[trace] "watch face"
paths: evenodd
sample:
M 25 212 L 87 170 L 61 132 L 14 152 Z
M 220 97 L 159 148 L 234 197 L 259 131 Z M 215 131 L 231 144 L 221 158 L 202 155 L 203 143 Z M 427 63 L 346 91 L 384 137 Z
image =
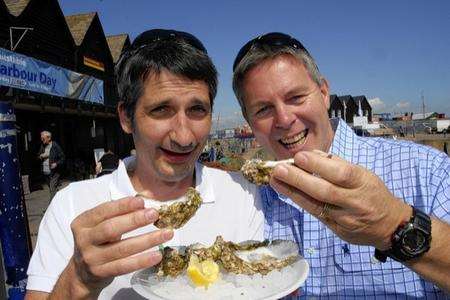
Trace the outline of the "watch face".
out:
M 422 251 L 423 250 L 426 243 L 426 238 L 422 232 L 418 230 L 408 230 L 403 236 L 403 249 L 409 254 L 413 255 L 418 253 Z

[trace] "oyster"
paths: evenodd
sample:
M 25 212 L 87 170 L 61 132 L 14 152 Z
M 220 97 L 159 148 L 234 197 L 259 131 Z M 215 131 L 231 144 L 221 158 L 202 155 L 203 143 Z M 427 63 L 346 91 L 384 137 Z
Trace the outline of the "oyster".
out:
M 271 174 L 274 168 L 277 164 L 282 163 L 294 164 L 294 160 L 290 159 L 278 161 L 265 161 L 258 159 L 253 159 L 248 161 L 241 167 L 241 171 L 244 177 L 252 183 L 257 185 L 261 185 L 268 184 L 270 179 Z
M 271 242 L 267 241 L 261 242 L 250 241 L 238 244 L 224 241 L 222 237 L 218 236 L 214 244 L 210 247 L 205 247 L 198 244 L 192 245 L 183 249 L 184 255 L 180 252 L 165 255 L 168 250 L 164 249 L 163 259 L 158 266 L 158 275 L 169 276 L 176 276 L 182 273 L 187 266 L 191 256 L 195 256 L 199 262 L 207 260 L 212 260 L 219 264 L 224 271 L 237 274 L 244 274 L 249 275 L 258 273 L 264 275 L 275 269 L 280 269 L 297 261 L 300 257 L 298 251 L 298 247 L 294 241 L 288 241 L 278 240 Z
M 161 229 L 166 228 L 171 228 L 176 229 L 182 227 L 196 212 L 200 206 L 202 202 L 200 195 L 194 188 L 190 187 L 187 191 L 185 197 L 181 200 L 175 202 L 169 205 L 162 204 L 158 209 L 159 218 L 154 224 L 156 227 Z M 138 194 L 139 197 L 143 195 Z
M 184 252 L 185 247 L 181 248 L 178 250 L 169 247 L 165 247 L 163 250 L 161 262 L 157 265 L 157 276 L 167 276 L 176 277 L 187 268 L 187 263 L 186 256 Z

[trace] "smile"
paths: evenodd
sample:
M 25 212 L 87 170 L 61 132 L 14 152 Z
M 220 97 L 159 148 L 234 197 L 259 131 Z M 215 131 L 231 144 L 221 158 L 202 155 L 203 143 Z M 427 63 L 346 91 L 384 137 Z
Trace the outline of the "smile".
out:
M 306 139 L 308 133 L 308 129 L 305 130 L 294 136 L 280 139 L 279 141 L 281 144 L 289 149 L 289 148 L 293 148 L 304 143 Z
M 170 150 L 162 148 L 160 148 L 167 160 L 172 163 L 183 163 L 187 161 L 190 157 L 194 149 L 188 152 L 177 152 Z

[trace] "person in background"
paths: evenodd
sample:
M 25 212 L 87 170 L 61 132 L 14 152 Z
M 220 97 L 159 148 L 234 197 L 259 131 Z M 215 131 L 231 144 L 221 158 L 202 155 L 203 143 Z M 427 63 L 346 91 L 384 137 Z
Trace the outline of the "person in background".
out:
M 314 59 L 299 41 L 289 35 L 274 32 L 260 36 L 250 41 L 241 48 L 234 62 L 233 88 L 243 113 L 259 143 L 279 160 L 294 158 L 294 165 L 280 164 L 274 170 L 269 185 L 261 188 L 263 207 L 265 213 L 267 238 L 296 240 L 310 265 L 310 274 L 299 293 L 299 297 L 386 299 L 426 298 L 445 299 L 450 290 L 450 158 L 436 149 L 406 141 L 360 137 L 341 119 L 328 119 L 330 102 L 328 82 L 320 73 Z
M 99 177 L 108 174 L 112 173 L 113 171 L 117 169 L 120 160 L 118 156 L 109 149 L 107 149 L 107 151 L 101 157 L 96 165 L 96 176 Z
M 41 143 L 40 149 L 38 153 L 38 157 L 41 161 L 41 170 L 46 180 L 46 184 L 47 184 L 49 188 L 50 194 L 49 202 L 51 201 L 56 193 L 60 183 L 61 171 L 63 165 L 65 161 L 65 157 L 64 153 L 62 149 L 56 142 L 52 140 L 52 136 L 51 132 L 47 131 L 43 131 L 40 133 Z

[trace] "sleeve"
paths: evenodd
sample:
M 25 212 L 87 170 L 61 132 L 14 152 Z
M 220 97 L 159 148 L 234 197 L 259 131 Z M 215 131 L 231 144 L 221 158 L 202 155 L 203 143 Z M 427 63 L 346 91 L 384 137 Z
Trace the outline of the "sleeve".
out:
M 65 155 L 62 149 L 59 145 L 58 143 L 58 157 L 57 164 L 59 165 L 63 165 L 65 162 Z
M 439 158 L 435 160 L 435 167 L 430 180 L 430 185 L 434 190 L 434 198 L 431 203 L 431 214 L 437 218 L 446 222 L 450 224 L 450 158 L 442 153 L 442 154 Z
M 32 290 L 50 293 L 57 281 L 60 275 L 68 263 L 73 253 L 73 240 L 70 226 L 71 220 L 69 203 L 71 202 L 64 196 L 68 193 L 64 190 L 56 194 L 45 214 L 40 224 L 37 241 L 27 272 L 28 278 L 27 289 Z

